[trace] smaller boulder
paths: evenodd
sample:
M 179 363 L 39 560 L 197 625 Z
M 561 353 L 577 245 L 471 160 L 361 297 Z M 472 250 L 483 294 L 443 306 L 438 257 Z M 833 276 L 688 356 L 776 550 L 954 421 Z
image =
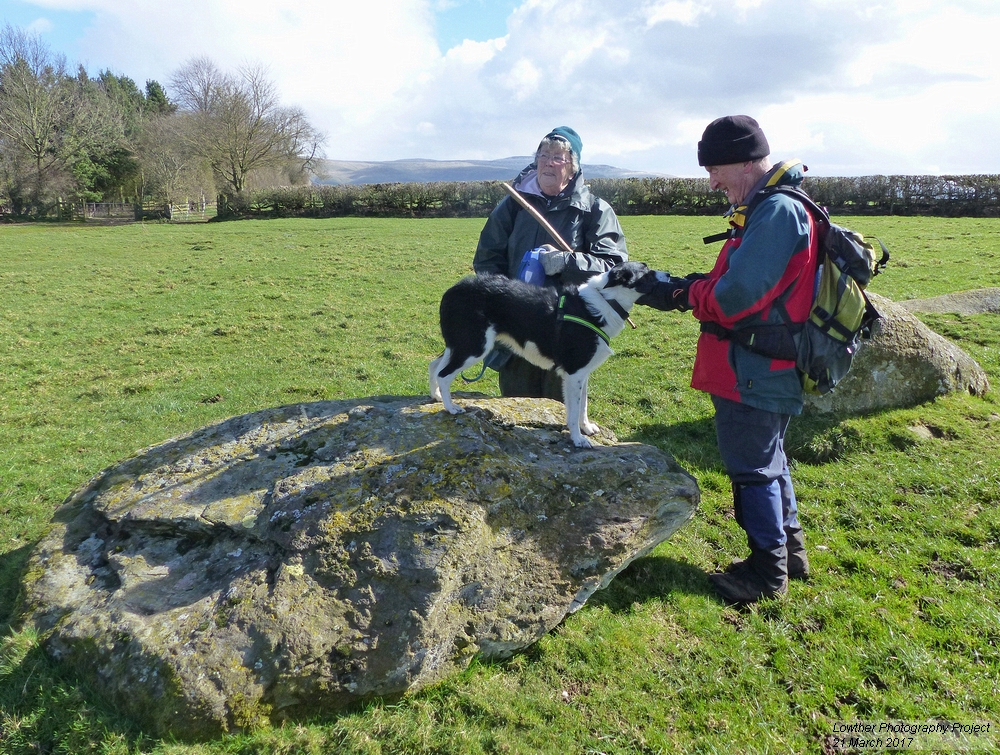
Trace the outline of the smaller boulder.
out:
M 966 391 L 974 395 L 983 395 L 989 388 L 988 378 L 980 366 L 958 346 L 931 330 L 905 308 L 885 298 L 869 292 L 870 299 L 882 316 L 871 339 L 864 341 L 855 356 L 850 372 L 832 392 L 822 396 L 806 395 L 807 412 L 855 415 L 878 410 L 913 406 L 951 392 Z

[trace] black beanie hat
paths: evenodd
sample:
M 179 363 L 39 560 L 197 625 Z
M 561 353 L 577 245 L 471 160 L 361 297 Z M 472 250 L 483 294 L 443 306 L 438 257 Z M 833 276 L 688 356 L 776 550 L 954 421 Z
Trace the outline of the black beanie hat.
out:
M 754 118 L 744 115 L 734 115 L 716 119 L 707 126 L 698 145 L 698 160 L 700 166 L 710 166 L 732 164 L 760 159 L 770 154 L 769 146 L 763 132 Z

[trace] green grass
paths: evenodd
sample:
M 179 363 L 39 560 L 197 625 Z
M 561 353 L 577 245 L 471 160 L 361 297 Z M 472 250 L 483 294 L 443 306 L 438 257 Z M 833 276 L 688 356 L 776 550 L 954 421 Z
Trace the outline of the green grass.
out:
M 793 419 L 788 446 L 815 573 L 810 584 L 793 583 L 789 597 L 741 612 L 722 606 L 712 595 L 704 573 L 744 553 L 715 444 L 710 401 L 688 387 L 698 327 L 691 317 L 639 308 L 633 318 L 640 327 L 615 339 L 616 354 L 591 380 L 590 415 L 625 439 L 653 443 L 672 454 L 699 479 L 704 501 L 695 519 L 528 651 L 505 663 L 476 664 L 462 675 L 403 701 L 189 745 L 151 739 L 44 656 L 34 635 L 10 625 L 21 572 L 57 505 L 93 474 L 140 449 L 222 418 L 294 401 L 426 392 L 428 361 L 442 349 L 435 313 L 442 290 L 468 271 L 482 220 L 337 220 L 103 227 L 0 226 L 0 753 L 245 754 L 255 753 L 496 753 L 821 752 L 835 719 L 928 719 L 1000 721 L 1000 405 L 994 392 L 983 398 L 954 395 L 911 409 L 841 420 Z M 894 254 L 890 268 L 871 289 L 898 300 L 1000 284 L 1000 220 L 905 218 L 841 218 L 842 223 L 883 239 Z M 704 247 L 700 238 L 722 228 L 717 218 L 623 217 L 632 257 L 680 274 L 709 268 L 719 245 Z M 960 343 L 1000 385 L 1000 315 L 926 317 L 936 331 Z M 496 394 L 494 378 L 474 387 Z

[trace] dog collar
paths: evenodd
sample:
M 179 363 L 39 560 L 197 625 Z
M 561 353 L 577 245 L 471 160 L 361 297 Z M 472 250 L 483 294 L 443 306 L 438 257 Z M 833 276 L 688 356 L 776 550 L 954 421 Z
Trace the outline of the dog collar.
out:
M 559 300 L 557 316 L 559 320 L 569 321 L 589 328 L 595 332 L 606 344 L 610 346 L 610 337 L 600 328 L 596 325 L 582 318 L 572 315 L 564 313 L 565 296 L 561 295 Z
M 629 312 L 622 307 L 617 301 L 613 300 L 606 300 L 614 310 L 622 319 L 624 321 L 628 321 L 629 317 Z

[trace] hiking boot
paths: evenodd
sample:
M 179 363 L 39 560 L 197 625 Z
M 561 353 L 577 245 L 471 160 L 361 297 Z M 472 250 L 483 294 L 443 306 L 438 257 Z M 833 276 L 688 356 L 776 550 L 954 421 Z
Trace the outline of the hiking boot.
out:
M 709 579 L 717 593 L 728 603 L 736 605 L 746 605 L 762 599 L 787 594 L 788 584 L 786 572 L 786 549 L 782 547 L 773 552 L 752 549 L 750 558 L 734 561 L 722 572 L 709 575 Z
M 787 568 L 787 578 L 805 581 L 809 579 L 810 568 L 805 546 L 803 529 L 799 526 L 794 529 L 786 530 Z
M 734 559 L 723 571 L 724 574 L 737 575 L 743 573 L 750 567 L 750 558 L 745 559 Z
M 709 579 L 717 594 L 726 602 L 735 605 L 746 605 L 764 599 L 783 595 L 787 593 L 787 579 L 783 580 L 779 586 L 775 587 L 770 586 L 751 569 L 745 569 L 734 574 L 723 572 L 709 575 Z

